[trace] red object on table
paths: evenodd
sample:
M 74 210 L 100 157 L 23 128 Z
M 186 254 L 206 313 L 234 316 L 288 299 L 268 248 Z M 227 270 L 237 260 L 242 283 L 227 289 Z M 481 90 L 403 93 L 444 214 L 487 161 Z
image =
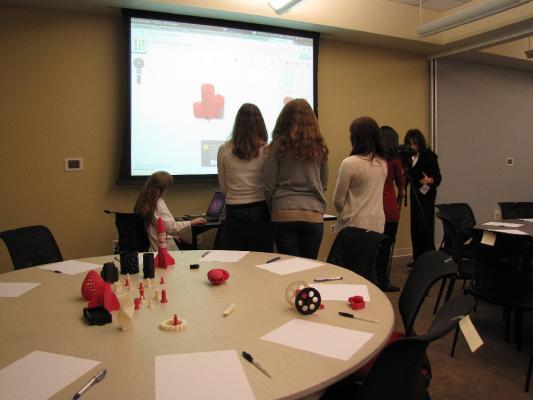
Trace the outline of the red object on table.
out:
M 164 288 L 161 293 L 161 303 L 168 303 L 168 301 L 166 291 Z
M 211 269 L 207 274 L 208 279 L 212 284 L 217 285 L 224 283 L 230 276 L 229 272 L 223 269 Z
M 357 310 L 359 310 L 365 308 L 365 302 L 363 296 L 357 295 L 355 296 L 353 296 L 348 299 L 350 305 L 352 309 Z
M 158 243 L 158 252 L 155 257 L 154 262 L 155 267 L 166 268 L 170 266 L 175 264 L 175 260 L 168 252 L 166 245 L 166 228 L 162 218 L 159 218 L 157 223 Z
M 85 300 L 90 300 L 96 292 L 98 292 L 101 283 L 104 282 L 102 278 L 95 270 L 90 270 L 87 274 L 82 284 L 81 289 L 81 293 Z

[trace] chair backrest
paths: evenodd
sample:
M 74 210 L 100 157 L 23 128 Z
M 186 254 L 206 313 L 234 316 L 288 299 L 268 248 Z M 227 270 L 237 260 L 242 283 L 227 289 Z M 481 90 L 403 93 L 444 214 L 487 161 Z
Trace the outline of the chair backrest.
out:
M 115 224 L 119 235 L 117 251 L 130 250 L 135 250 L 141 252 L 145 252 L 149 250 L 150 244 L 143 219 L 139 216 L 133 213 L 126 213 L 114 212 L 115 216 Z
M 463 257 L 463 249 L 462 234 L 457 228 L 453 220 L 445 213 L 441 213 L 439 210 L 435 215 L 441 220 L 443 227 L 443 240 L 439 249 L 440 250 L 452 256 L 453 260 L 458 264 L 459 264 Z
M 454 329 L 462 317 L 471 313 L 475 305 L 474 299 L 470 296 L 461 296 L 451 299 L 440 309 L 427 333 L 423 335 L 404 338 L 391 343 L 380 353 L 365 381 L 361 398 L 365 400 L 380 399 L 423 400 L 426 394 L 426 379 L 422 373 L 427 348 L 430 343 L 442 337 Z
M 533 218 L 533 202 L 499 202 L 501 213 L 503 219 Z
M 473 228 L 476 224 L 476 219 L 470 206 L 465 203 L 446 203 L 444 204 L 438 204 L 435 206 L 438 210 L 439 218 L 445 218 L 451 222 L 457 232 L 457 238 L 461 244 L 473 237 Z
M 60 250 L 52 233 L 47 227 L 40 225 L 36 225 L 0 232 L 0 238 L 5 242 L 12 260 L 13 264 L 15 270 L 49 263 L 59 262 L 63 260 Z
M 346 268 L 364 277 L 374 283 L 377 283 L 375 267 L 378 251 L 382 242 L 388 237 L 383 234 L 355 227 L 346 227 L 339 232 L 333 244 L 326 262 Z
M 402 318 L 406 336 L 412 336 L 414 333 L 413 326 L 419 311 L 429 291 L 436 282 L 446 278 L 457 277 L 457 273 L 458 269 L 457 265 L 450 256 L 440 251 L 428 251 L 420 256 L 416 261 L 403 287 L 399 300 L 399 311 Z

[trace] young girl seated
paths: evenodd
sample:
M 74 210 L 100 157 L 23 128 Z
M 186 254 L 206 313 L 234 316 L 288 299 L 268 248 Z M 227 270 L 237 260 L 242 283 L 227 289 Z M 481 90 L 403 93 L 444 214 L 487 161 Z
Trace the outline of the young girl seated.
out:
M 139 195 L 135 205 L 134 212 L 144 219 L 150 243 L 150 251 L 157 251 L 158 247 L 157 222 L 161 217 L 167 230 L 167 250 L 179 250 L 174 238 L 179 244 L 180 240 L 177 234 L 192 225 L 205 224 L 206 220 L 203 218 L 196 218 L 190 221 L 176 221 L 162 198 L 173 183 L 173 178 L 168 172 L 162 171 L 154 173 L 148 178 Z

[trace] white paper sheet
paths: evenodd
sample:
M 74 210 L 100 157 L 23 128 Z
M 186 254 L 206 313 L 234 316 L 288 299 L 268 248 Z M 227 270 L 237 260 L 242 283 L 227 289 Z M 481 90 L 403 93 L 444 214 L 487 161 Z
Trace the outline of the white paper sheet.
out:
M 344 360 L 348 360 L 373 337 L 373 333 L 354 330 L 298 319 L 294 319 L 262 337 L 261 339 L 303 350 L 329 357 Z
M 533 223 L 533 218 L 522 218 L 519 220 L 531 223 Z
M 517 228 L 523 226 L 523 224 L 514 223 L 502 222 L 494 222 L 490 221 L 492 222 L 487 222 L 482 225 L 491 226 L 501 227 L 512 228 Z
M 487 229 L 493 232 L 498 232 L 511 234 L 516 235 L 528 235 L 528 233 L 520 230 L 512 229 Z
M 0 297 L 18 297 L 23 294 L 36 287 L 37 286 L 41 285 L 41 283 L 33 282 L 0 282 Z
M 370 301 L 370 298 L 367 285 L 346 284 L 330 283 L 322 283 L 308 282 L 309 286 L 314 287 L 320 294 L 322 300 L 333 300 L 344 301 L 348 302 L 348 298 L 354 296 L 358 295 L 363 296 L 364 301 Z
M 201 257 L 200 257 L 198 261 L 203 262 L 216 262 L 214 261 L 223 262 L 238 262 L 250 252 L 248 251 L 232 251 L 216 250 L 212 250 L 207 252 Z
M 280 261 L 257 265 L 257 267 L 280 275 L 285 275 L 306 270 L 312 269 L 324 264 L 325 263 L 319 261 L 296 257 Z
M 66 274 L 70 275 L 74 275 L 94 269 L 98 269 L 102 267 L 102 265 L 83 262 L 75 260 L 67 260 L 69 261 L 57 262 L 59 263 L 46 264 L 39 267 L 40 269 L 54 271 L 59 271 Z
M 39 351 L 34 351 L 0 370 L 0 392 L 3 399 L 45 400 L 51 397 L 68 385 L 79 378 L 99 364 L 99 361 L 90 360 L 63 355 Z M 86 381 L 89 381 L 91 377 L 88 376 Z M 86 382 L 81 384 L 80 389 Z
M 155 356 L 155 400 L 189 399 L 202 400 L 219 399 L 217 400 L 256 399 L 250 386 L 238 355 L 235 350 L 181 354 Z

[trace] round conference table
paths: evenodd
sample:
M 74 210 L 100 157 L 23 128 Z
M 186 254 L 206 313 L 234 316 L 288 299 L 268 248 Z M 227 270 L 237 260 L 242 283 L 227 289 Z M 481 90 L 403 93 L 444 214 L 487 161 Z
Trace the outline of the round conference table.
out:
M 2 318 L 0 334 L 0 369 L 36 350 L 101 361 L 99 365 L 58 392 L 52 399 L 69 399 L 101 369 L 108 368 L 107 377 L 83 395 L 83 399 L 155 399 L 154 358 L 159 355 L 227 350 L 235 349 L 256 399 L 298 399 L 316 393 L 358 369 L 384 346 L 392 331 L 394 320 L 393 308 L 387 297 L 375 286 L 360 276 L 343 268 L 326 263 L 316 268 L 285 275 L 279 275 L 256 267 L 275 256 L 268 253 L 249 253 L 237 263 L 201 262 L 202 251 L 171 252 L 177 263 L 167 269 L 157 268 L 152 288 L 146 288 L 146 298 L 150 298 L 151 290 L 165 288 L 169 302 L 135 311 L 132 330 L 122 332 L 117 322 L 117 311 L 113 312 L 113 322 L 102 326 L 88 326 L 82 317 L 82 312 L 87 303 L 79 292 L 86 273 L 74 275 L 60 274 L 34 267 L 0 275 L 0 282 L 41 282 L 39 286 L 16 298 L 0 298 L 0 314 Z M 300 319 L 374 334 L 368 342 L 347 360 L 333 358 L 259 339 L 292 319 Z M 354 311 L 343 301 L 323 301 L 325 308 L 305 317 L 290 307 L 285 298 L 285 289 L 293 281 L 313 282 L 314 277 L 342 276 L 344 280 L 330 283 L 357 284 L 368 285 L 369 300 L 364 310 Z M 157 329 L 160 321 L 172 318 L 174 312 L 187 321 L 189 329 L 179 332 L 167 332 Z M 225 268 L 230 274 L 229 280 L 218 287 L 209 283 L 205 274 L 212 268 Z M 271 380 L 240 356 L 242 350 L 248 351 L 272 376 Z M 339 310 L 380 321 L 374 323 L 338 316 Z M 81 260 L 97 264 L 96 270 L 105 262 L 114 260 L 112 255 Z M 236 306 L 234 312 L 225 318 L 221 314 L 233 302 Z M 142 274 L 142 265 L 140 274 L 131 276 L 135 286 Z M 192 263 L 200 263 L 198 270 L 188 268 Z M 161 276 L 166 280 L 164 285 L 158 284 Z M 133 298 L 138 296 L 138 290 L 132 289 Z M 281 260 L 292 258 L 281 254 Z

